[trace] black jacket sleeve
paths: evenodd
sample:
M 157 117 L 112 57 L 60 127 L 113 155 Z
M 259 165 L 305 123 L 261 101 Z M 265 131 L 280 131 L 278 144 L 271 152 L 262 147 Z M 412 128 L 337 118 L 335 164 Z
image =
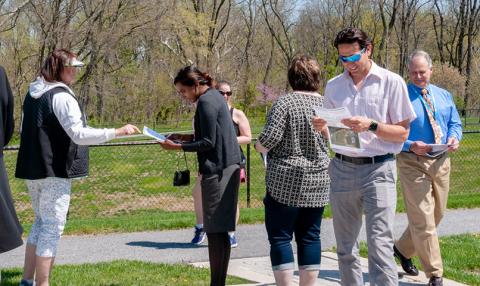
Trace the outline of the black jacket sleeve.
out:
M 218 111 L 215 105 L 208 101 L 199 101 L 197 108 L 198 116 L 200 119 L 200 138 L 195 138 L 195 141 L 182 144 L 182 150 L 189 152 L 204 152 L 212 149 L 215 147 L 216 141 L 217 126 L 216 126 L 218 114 Z
M 0 108 L 2 109 L 1 112 L 3 132 L 5 134 L 1 134 L 0 138 L 3 137 L 2 147 L 8 144 L 13 134 L 14 130 L 13 104 L 13 96 L 4 68 L 0 66 L 0 90 L 1 104 Z

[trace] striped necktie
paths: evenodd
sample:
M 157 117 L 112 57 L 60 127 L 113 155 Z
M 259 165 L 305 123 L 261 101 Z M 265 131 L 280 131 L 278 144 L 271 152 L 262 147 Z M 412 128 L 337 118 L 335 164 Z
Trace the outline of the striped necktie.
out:
M 422 96 L 424 100 L 423 103 L 426 111 L 434 134 L 435 141 L 436 145 L 441 143 L 441 136 L 442 132 L 440 127 L 436 121 L 434 116 L 435 110 L 431 100 L 429 96 L 428 95 L 428 90 L 424 87 L 421 91 Z

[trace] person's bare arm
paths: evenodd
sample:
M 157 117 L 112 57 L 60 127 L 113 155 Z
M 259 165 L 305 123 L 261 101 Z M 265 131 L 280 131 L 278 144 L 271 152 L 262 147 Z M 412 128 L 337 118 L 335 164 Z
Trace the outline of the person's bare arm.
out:
M 251 143 L 252 136 L 251 131 L 250 125 L 248 120 L 244 113 L 240 110 L 236 109 L 234 111 L 234 116 L 237 121 L 238 127 L 239 125 L 240 136 L 237 136 L 237 140 L 239 144 L 243 145 Z

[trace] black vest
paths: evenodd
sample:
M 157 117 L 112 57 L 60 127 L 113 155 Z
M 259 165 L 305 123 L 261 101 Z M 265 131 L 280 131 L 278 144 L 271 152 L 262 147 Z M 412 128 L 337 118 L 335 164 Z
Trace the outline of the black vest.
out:
M 23 107 L 23 117 L 20 146 L 17 161 L 15 177 L 20 178 L 34 180 L 48 177 L 71 178 L 88 176 L 88 146 L 81 146 L 74 143 L 64 130 L 53 111 L 53 98 L 56 93 L 63 92 L 70 93 L 65 87 L 55 87 L 36 99 L 31 97 L 29 93 L 26 96 Z M 82 117 L 83 125 L 86 126 L 85 117 L 82 111 Z

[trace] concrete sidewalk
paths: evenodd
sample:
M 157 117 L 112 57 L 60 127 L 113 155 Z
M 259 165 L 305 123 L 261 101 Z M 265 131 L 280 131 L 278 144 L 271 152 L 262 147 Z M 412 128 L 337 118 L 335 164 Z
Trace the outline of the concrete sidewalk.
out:
M 230 262 L 228 274 L 243 278 L 256 283 L 243 285 L 275 285 L 275 282 L 271 268 L 269 257 L 255 257 L 251 258 L 235 259 Z M 336 286 L 340 285 L 340 281 L 338 269 L 338 261 L 335 253 L 327 252 L 323 252 L 322 255 L 321 270 L 317 282 L 318 285 L 327 286 Z M 404 273 L 402 269 L 398 266 L 399 278 L 399 286 L 413 286 L 426 285 L 428 281 L 423 272 L 420 272 L 419 276 L 411 276 L 403 275 Z M 361 261 L 365 285 L 369 285 L 368 280 L 368 266 L 367 259 L 362 258 Z M 444 278 L 444 286 L 466 286 L 463 284 L 450 280 Z M 208 267 L 208 262 L 203 262 L 199 263 L 191 263 L 195 266 L 200 267 Z M 297 286 L 299 281 L 298 269 L 294 273 L 294 281 Z
M 125 233 L 118 233 L 103 235 L 69 236 L 63 237 L 59 244 L 58 255 L 56 259 L 56 264 L 77 264 L 103 262 L 124 259 L 145 261 L 161 263 L 191 263 L 208 261 L 208 251 L 206 245 L 194 246 L 189 243 L 193 235 L 193 227 L 189 229 L 151 232 Z M 239 242 L 239 247 L 232 250 L 231 272 L 235 270 L 238 262 L 241 266 L 252 262 L 253 267 L 252 274 L 259 268 L 266 276 L 271 275 L 271 269 L 268 261 L 269 247 L 264 224 L 240 225 L 236 233 Z M 448 210 L 438 230 L 440 236 L 467 233 L 480 233 L 480 225 L 477 220 L 480 215 L 480 209 Z M 23 266 L 24 246 L 0 255 L 0 268 L 19 267 Z M 322 223 L 321 233 L 322 249 L 327 250 L 332 249 L 335 245 L 332 223 L 332 219 L 325 219 Z M 395 221 L 395 237 L 399 237 L 407 225 L 407 219 L 405 214 L 397 214 Z M 360 240 L 364 241 L 366 236 L 364 227 L 360 234 Z M 325 258 L 322 263 L 322 268 L 329 259 Z M 266 267 L 256 267 L 259 263 Z M 332 266 L 332 271 L 338 268 Z

